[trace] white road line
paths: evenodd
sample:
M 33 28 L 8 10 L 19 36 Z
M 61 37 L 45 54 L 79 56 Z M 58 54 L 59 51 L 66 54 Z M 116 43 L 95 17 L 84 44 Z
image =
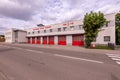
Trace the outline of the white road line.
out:
M 115 60 L 120 61 L 120 59 L 114 58 L 111 59 Z
M 78 60 L 81 60 L 90 62 L 99 63 L 104 64 L 102 63 L 105 63 L 100 61 L 87 59 L 74 57 L 70 56 L 67 56 L 56 54 L 53 55 L 56 56 L 57 56 L 66 58 Z
M 120 54 L 107 54 L 105 55 L 112 56 L 120 56 Z
M 41 53 L 41 54 L 45 52 L 33 50 L 28 49 L 24 49 L 31 52 L 40 53 Z
M 118 64 L 120 64 L 120 62 L 118 61 L 115 62 Z
M 109 56 L 107 57 L 116 58 L 120 58 L 120 56 Z

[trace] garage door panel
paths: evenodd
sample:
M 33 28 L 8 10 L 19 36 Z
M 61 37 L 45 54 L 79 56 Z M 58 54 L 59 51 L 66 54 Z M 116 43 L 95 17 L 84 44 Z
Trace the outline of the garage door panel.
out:
M 49 43 L 50 45 L 54 45 L 54 36 L 49 36 Z
M 32 37 L 32 44 L 35 44 L 35 37 Z
M 58 36 L 58 45 L 66 45 L 66 36 L 64 35 L 60 36 Z
M 41 44 L 41 37 L 37 37 L 37 41 L 36 44 Z
M 28 38 L 28 44 L 30 44 L 30 38 Z
M 43 44 L 47 44 L 47 37 L 43 37 Z
M 74 46 L 84 46 L 84 35 L 82 34 L 76 34 L 78 35 L 73 35 L 73 39 L 72 44 Z

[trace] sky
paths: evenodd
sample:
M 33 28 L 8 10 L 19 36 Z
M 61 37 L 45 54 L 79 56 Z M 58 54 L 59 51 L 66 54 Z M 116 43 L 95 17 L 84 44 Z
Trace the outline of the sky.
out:
M 0 34 L 3 34 L 6 29 L 12 28 L 25 29 L 33 27 L 36 27 L 37 24 L 42 24 L 47 25 L 51 24 L 60 23 L 72 20 L 78 20 L 83 18 L 85 14 L 90 12 L 91 11 L 97 12 L 100 11 L 104 13 L 105 14 L 113 13 L 115 12 L 119 12 L 120 10 L 120 0 L 0 0 Z

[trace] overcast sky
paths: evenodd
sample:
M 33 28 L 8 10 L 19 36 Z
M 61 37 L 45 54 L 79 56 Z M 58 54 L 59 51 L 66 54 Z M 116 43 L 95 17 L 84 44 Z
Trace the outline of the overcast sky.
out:
M 77 20 L 82 19 L 86 12 L 95 11 L 100 11 L 106 14 L 120 11 L 120 0 L 0 0 L 0 34 L 4 32 L 3 31 L 9 28 L 18 28 L 23 29 L 25 28 L 36 27 L 36 24 L 42 23 L 42 24 L 46 25 L 50 24 L 59 23 L 71 20 Z

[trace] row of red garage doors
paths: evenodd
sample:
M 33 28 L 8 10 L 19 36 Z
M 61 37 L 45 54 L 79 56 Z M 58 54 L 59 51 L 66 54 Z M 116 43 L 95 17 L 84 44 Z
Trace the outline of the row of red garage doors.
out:
M 43 42 L 41 43 L 41 37 L 36 37 L 37 38 L 35 42 L 35 37 L 34 38 L 33 36 L 31 41 L 29 36 L 28 38 L 28 44 L 44 44 L 54 45 L 55 44 L 54 37 L 55 36 L 49 36 L 48 40 L 47 41 L 47 36 L 43 36 Z M 80 35 L 72 35 L 72 43 L 70 43 L 74 46 L 84 46 L 84 42 L 83 37 L 84 39 L 83 35 L 84 36 L 83 34 L 78 34 Z M 62 36 L 58 36 L 58 45 L 67 45 L 67 44 L 66 41 L 67 43 L 66 39 L 66 35 L 60 35 Z

